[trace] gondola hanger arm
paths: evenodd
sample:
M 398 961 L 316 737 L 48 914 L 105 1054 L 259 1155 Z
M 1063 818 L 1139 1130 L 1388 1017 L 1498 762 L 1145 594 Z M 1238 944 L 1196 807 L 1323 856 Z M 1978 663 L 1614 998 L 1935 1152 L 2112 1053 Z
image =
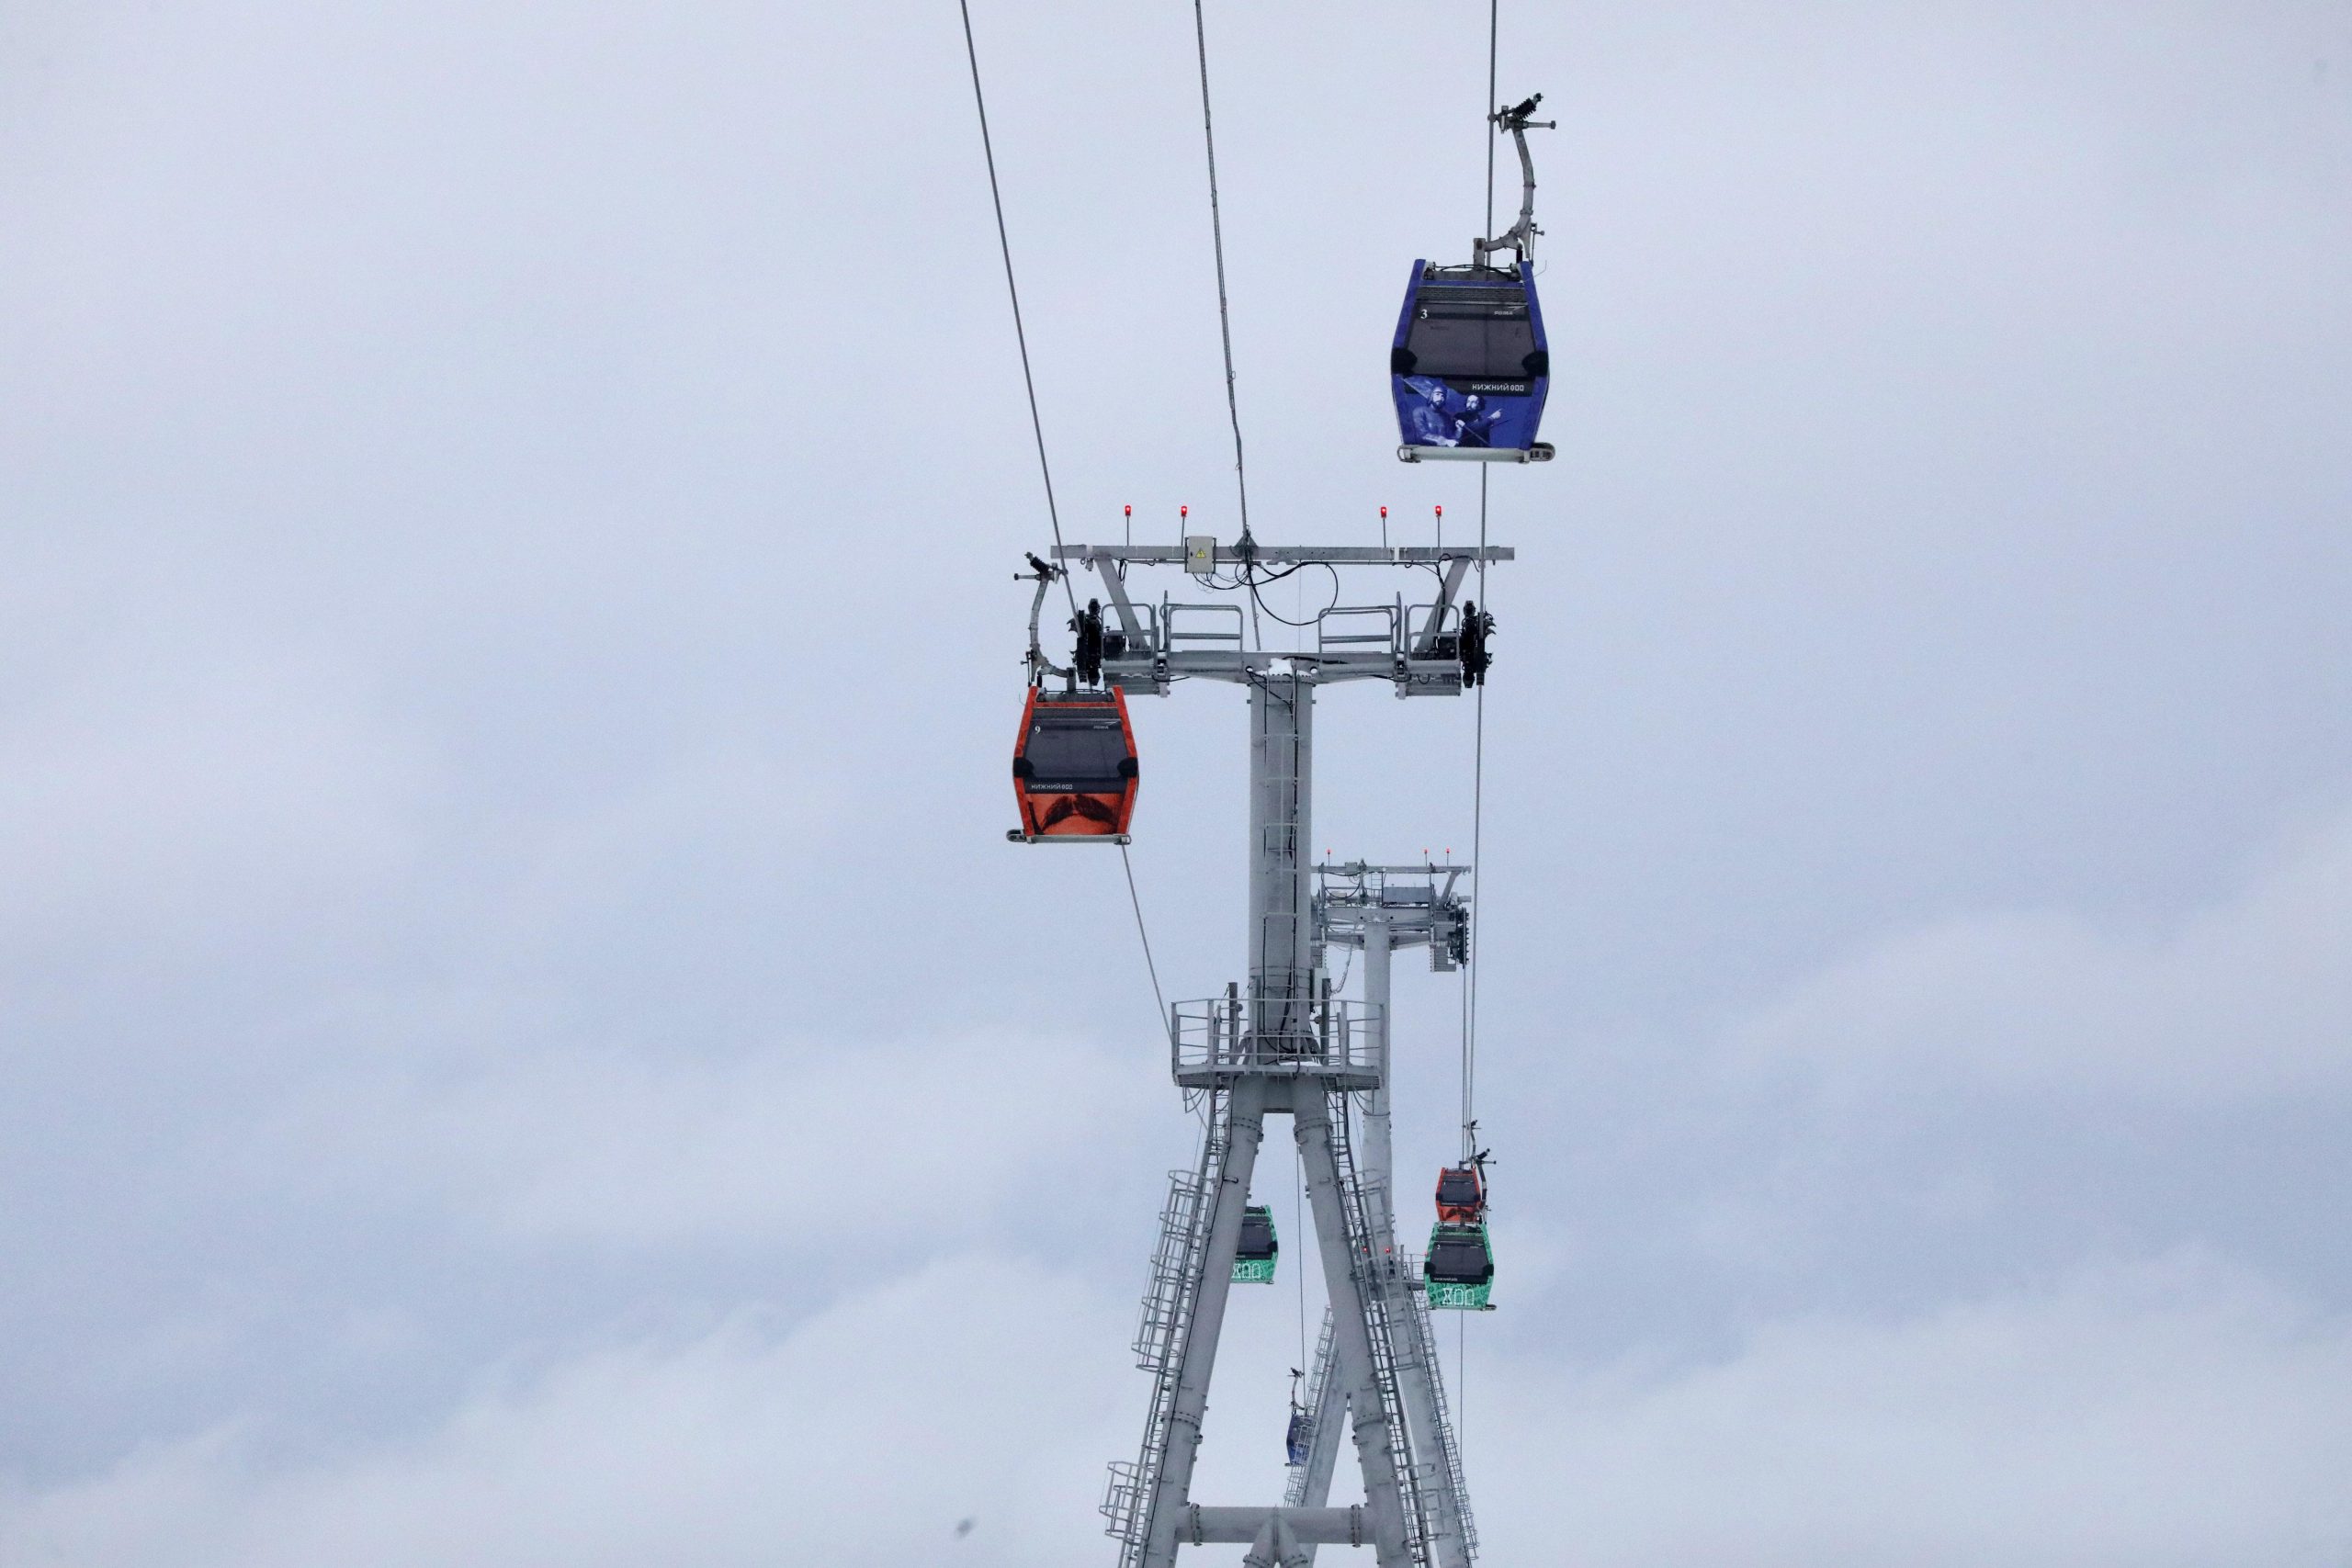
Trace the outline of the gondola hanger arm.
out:
M 1557 121 L 1534 121 L 1530 118 L 1544 97 L 1540 92 L 1514 106 L 1497 108 L 1489 117 L 1490 123 L 1512 136 L 1522 172 L 1522 204 L 1516 222 L 1498 238 L 1474 240 L 1474 261 L 1483 265 L 1489 254 L 1507 249 L 1512 251 L 1522 264 L 1532 260 L 1532 241 L 1541 231 L 1532 219 L 1535 181 L 1525 133 L 1529 129 L 1556 129 Z
M 1032 682 L 1035 682 L 1048 672 L 1074 681 L 1076 670 L 1055 665 L 1043 652 L 1040 638 L 1040 624 L 1042 606 L 1047 590 L 1054 581 L 1066 575 L 1067 569 L 1056 566 L 1031 553 L 1026 557 L 1034 570 L 1027 573 L 1017 573 L 1015 581 L 1035 581 L 1036 586 L 1028 620 L 1028 647 L 1026 658 Z

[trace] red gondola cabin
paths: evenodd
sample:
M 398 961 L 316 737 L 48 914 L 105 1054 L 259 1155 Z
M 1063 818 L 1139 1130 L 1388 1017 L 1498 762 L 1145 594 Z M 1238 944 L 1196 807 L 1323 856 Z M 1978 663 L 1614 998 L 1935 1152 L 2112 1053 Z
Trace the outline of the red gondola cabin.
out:
M 1031 686 L 1012 769 L 1022 823 L 1018 835 L 1028 838 L 1110 838 L 1127 833 L 1138 782 L 1137 761 L 1124 694 L 1116 690 L 1056 693 Z

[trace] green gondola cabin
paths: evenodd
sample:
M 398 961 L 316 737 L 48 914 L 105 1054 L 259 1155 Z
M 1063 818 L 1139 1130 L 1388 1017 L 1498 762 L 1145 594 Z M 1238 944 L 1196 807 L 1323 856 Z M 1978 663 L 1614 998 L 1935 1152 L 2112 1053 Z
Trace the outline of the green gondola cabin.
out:
M 1432 1229 L 1423 1272 L 1429 1304 L 1433 1309 L 1491 1311 L 1490 1299 L 1495 1269 L 1485 1225 L 1458 1225 L 1441 1223 Z
M 1245 1206 L 1232 1275 L 1233 1283 L 1270 1283 L 1274 1280 L 1280 1246 L 1270 1207 L 1260 1205 Z

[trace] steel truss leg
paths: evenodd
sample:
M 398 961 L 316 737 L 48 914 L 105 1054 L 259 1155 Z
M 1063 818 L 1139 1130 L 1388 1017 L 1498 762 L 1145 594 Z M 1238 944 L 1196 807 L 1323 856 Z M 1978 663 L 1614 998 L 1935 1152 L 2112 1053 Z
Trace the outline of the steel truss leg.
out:
M 1244 1568 L 1308 1568 L 1312 1562 L 1312 1549 L 1302 1545 L 1280 1516 L 1269 1518 L 1259 1533 L 1244 1561 Z
M 1400 1320 L 1394 1323 L 1396 1380 L 1410 1429 L 1410 1452 L 1423 1460 L 1419 1491 L 1430 1514 L 1431 1543 L 1439 1568 L 1471 1568 L 1464 1504 L 1456 1489 L 1451 1432 L 1442 1416 L 1442 1401 L 1434 1381 L 1442 1375 L 1428 1352 L 1427 1323 L 1400 1315 L 1428 1311 L 1416 1290 L 1396 1292 Z M 1365 920 L 1365 993 L 1376 1028 L 1382 1083 L 1368 1098 L 1364 1120 L 1366 1209 L 1385 1257 L 1396 1257 L 1393 1201 L 1394 1183 L 1390 1137 L 1391 944 L 1387 919 L 1377 916 Z M 1327 1503 L 1337 1456 L 1340 1411 L 1355 1379 L 1343 1361 L 1338 1367 L 1315 1369 L 1322 1393 L 1317 1410 L 1300 1503 L 1317 1507 Z M 1311 1561 L 1318 1549 L 1310 1543 L 1305 1550 Z
M 1144 1568 L 1172 1568 L 1177 1548 L 1177 1528 L 1187 1503 L 1242 1220 L 1262 1134 L 1269 1085 L 1261 1078 L 1246 1078 L 1227 1095 L 1223 1119 L 1226 1151 L 1210 1200 L 1212 1206 L 1202 1270 L 1193 1286 L 1164 1456 L 1144 1520 Z
M 1361 1268 L 1350 1242 L 1338 1161 L 1332 1144 L 1332 1100 L 1337 1098 L 1344 1111 L 1344 1096 L 1332 1096 L 1317 1085 L 1301 1082 L 1294 1112 L 1295 1134 L 1301 1154 L 1334 1320 L 1334 1345 L 1342 1382 L 1346 1384 L 1351 1421 L 1366 1493 L 1366 1507 L 1380 1568 L 1406 1568 L 1408 1559 L 1397 1468 L 1399 1457 L 1408 1454 L 1406 1433 L 1391 1431 L 1375 1373 L 1372 1340 L 1372 1310 L 1366 1300 L 1370 1259 Z
M 1397 1384 L 1411 1430 L 1410 1452 L 1421 1459 L 1419 1493 L 1430 1514 L 1431 1544 L 1438 1568 L 1470 1568 L 1472 1562 L 1464 1518 L 1466 1509 L 1456 1489 L 1454 1459 L 1446 1450 L 1453 1437 L 1442 1416 L 1435 1382 L 1442 1374 L 1428 1355 L 1427 1323 L 1407 1319 L 1395 1324 L 1394 1346 Z M 1344 1360 L 1315 1370 L 1321 1385 L 1303 1483 L 1294 1506 L 1318 1507 L 1328 1503 L 1340 1445 L 1342 1416 L 1351 1404 L 1350 1392 L 1360 1382 Z M 1420 1314 L 1428 1310 L 1412 1293 L 1399 1292 L 1395 1312 Z M 1310 1563 L 1319 1549 L 1311 1541 L 1303 1548 Z M 1336 1335 L 1329 1353 L 1338 1356 Z
M 1471 1568 L 1472 1560 L 1464 1522 L 1464 1507 L 1454 1485 L 1454 1457 L 1448 1451 L 1453 1437 L 1441 1417 L 1435 1381 L 1441 1374 L 1427 1352 L 1433 1344 L 1424 1315 L 1428 1310 L 1420 1300 L 1408 1298 L 1400 1310 L 1414 1316 L 1397 1324 L 1397 1382 L 1413 1434 L 1414 1452 L 1425 1460 L 1420 1492 L 1430 1510 L 1431 1543 L 1439 1568 Z
M 1347 1390 L 1354 1380 L 1335 1365 L 1318 1365 L 1314 1371 L 1312 1385 L 1317 1389 L 1317 1405 L 1313 1411 L 1309 1450 L 1300 1491 L 1293 1502 L 1297 1506 L 1320 1507 L 1328 1503 L 1339 1450 L 1342 1421 L 1347 1408 Z M 1329 1335 L 1319 1348 L 1324 1356 L 1332 1355 Z
M 1250 1540 L 1256 1568 L 1297 1568 L 1311 1559 L 1301 1536 L 1372 1543 L 1379 1568 L 1421 1568 L 1434 1522 L 1418 1497 L 1425 1467 L 1413 1464 L 1415 1406 L 1395 1379 L 1420 1363 L 1417 1325 L 1401 1314 L 1419 1311 L 1396 1269 L 1383 1168 L 1366 1193 L 1348 1148 L 1347 1092 L 1313 1067 L 1321 1053 L 1306 863 L 1314 673 L 1297 670 L 1254 678 L 1251 684 L 1250 994 L 1239 1056 L 1263 1066 L 1241 1070 L 1226 1091 L 1220 1119 L 1224 1153 L 1216 1173 L 1197 1267 L 1185 1277 L 1174 1301 L 1173 1370 L 1165 1427 L 1148 1427 L 1137 1482 L 1149 1481 L 1137 1515 L 1120 1531 L 1133 1568 L 1172 1568 L 1181 1544 L 1205 1541 L 1211 1515 L 1228 1523 L 1231 1511 L 1193 1508 L 1190 1491 L 1244 1209 L 1269 1111 L 1292 1114 L 1332 1311 L 1335 1375 L 1325 1380 L 1351 1421 L 1367 1503 L 1342 1537 L 1321 1533 L 1329 1509 L 1272 1515 L 1227 1540 Z M 1335 1408 L 1327 1425 L 1335 1444 L 1339 1418 Z

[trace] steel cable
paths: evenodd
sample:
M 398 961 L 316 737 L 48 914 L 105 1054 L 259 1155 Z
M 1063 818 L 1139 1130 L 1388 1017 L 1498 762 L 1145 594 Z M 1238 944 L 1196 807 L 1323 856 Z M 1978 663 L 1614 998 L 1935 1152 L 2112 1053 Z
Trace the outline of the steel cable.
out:
M 1238 413 L 1238 394 L 1229 322 L 1229 307 L 1222 243 L 1221 213 L 1216 164 L 1204 17 L 1202 0 L 1194 0 L 1196 36 L 1203 107 L 1204 126 L 1223 358 L 1229 414 L 1236 450 L 1236 469 L 1242 536 L 1250 537 L 1243 439 Z
M 1057 551 L 1057 565 L 1063 543 L 1023 323 L 986 108 L 967 0 L 958 0 L 995 217 L 1035 438 L 1050 523 Z M 1079 613 L 1066 567 L 1062 578 L 1073 621 Z
M 1474 784 L 1472 865 L 1479 880 L 1467 915 L 1462 1089 L 1464 1158 L 1466 1164 L 1476 1159 L 1475 1081 L 1476 1069 L 1477 980 L 1483 963 L 1477 930 L 1480 908 L 1485 900 L 1483 842 L 1483 739 L 1486 682 L 1482 676 L 1474 708 Z M 1467 1461 L 1466 1317 L 1457 1324 L 1456 1416 L 1457 1445 Z M 1479 465 L 1479 554 L 1476 566 L 1480 604 L 1485 604 L 1488 515 L 1488 476 L 1487 465 Z M 1481 115 L 1491 113 L 1497 98 L 1498 0 L 1489 0 L 1488 84 Z M 1497 129 L 1490 118 L 1487 151 L 1485 222 L 1482 233 L 1491 235 Z
M 1157 1004 L 1160 1028 L 1165 1031 L 1170 1023 L 1137 893 L 1127 846 L 1123 842 L 1119 848 L 1137 930 Z
M 1064 543 L 1057 513 L 1009 240 L 967 0 L 958 1 L 997 228 L 1043 484 L 1057 555 Z M 1122 863 L 1156 1005 L 1156 1032 L 1165 1033 L 1170 1024 L 1126 845 L 1119 845 Z M 1074 622 L 1079 612 L 1067 568 L 1061 577 Z M 1220 288 L 1222 292 L 1221 252 L 1220 248 Z
M 1221 211 L 1216 165 L 1203 0 L 1194 0 L 1197 55 L 1202 95 L 1204 140 L 1222 350 L 1229 416 L 1236 451 L 1236 475 L 1242 543 L 1252 541 L 1247 505 L 1246 469 L 1242 434 L 1238 412 L 1238 393 L 1229 321 L 1229 305 L 1222 243 Z M 1252 641 L 1262 650 L 1262 636 L 1259 622 L 1259 604 L 1254 583 L 1255 564 L 1245 556 L 1242 564 L 1243 581 L 1251 586 L 1250 615 Z
M 1475 1091 L 1477 992 L 1480 950 L 1476 936 L 1484 889 L 1472 901 L 1468 920 L 1468 954 L 1464 965 L 1462 1068 L 1462 1117 L 1463 1157 L 1466 1163 L 1475 1156 Z M 1486 684 L 1482 678 L 1476 693 L 1474 717 L 1474 812 L 1472 862 L 1474 871 L 1483 867 L 1483 722 Z M 1479 465 L 1479 549 L 1476 571 L 1480 604 L 1487 600 L 1487 548 L 1488 541 L 1488 473 L 1486 464 Z M 1492 106 L 1496 97 L 1499 0 L 1490 0 L 1487 105 Z M 1497 130 L 1488 117 L 1486 176 L 1485 232 L 1491 232 Z

